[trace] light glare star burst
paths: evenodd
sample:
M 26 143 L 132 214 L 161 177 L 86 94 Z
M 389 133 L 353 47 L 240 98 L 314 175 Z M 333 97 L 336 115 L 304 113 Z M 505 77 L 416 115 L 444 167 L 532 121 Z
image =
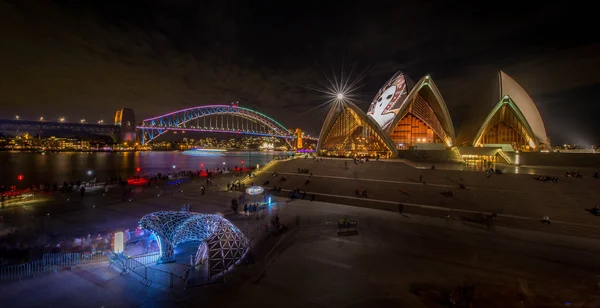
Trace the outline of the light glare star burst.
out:
M 306 87 L 312 90 L 322 93 L 323 97 L 326 101 L 309 110 L 310 111 L 314 110 L 320 107 L 331 107 L 333 108 L 341 106 L 348 102 L 358 104 L 358 96 L 356 92 L 361 87 L 360 82 L 365 77 L 365 72 L 359 74 L 356 78 L 352 79 L 353 68 L 349 73 L 345 74 L 343 68 L 342 69 L 338 77 L 334 72 L 330 78 L 324 71 L 323 74 L 326 78 L 327 84 L 321 84 L 317 87 Z

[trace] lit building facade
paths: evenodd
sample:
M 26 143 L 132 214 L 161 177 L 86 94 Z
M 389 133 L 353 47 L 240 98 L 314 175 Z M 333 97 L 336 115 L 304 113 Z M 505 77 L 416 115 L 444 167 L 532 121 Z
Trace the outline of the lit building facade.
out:
M 386 132 L 398 150 L 428 145 L 440 145 L 428 147 L 434 149 L 441 149 L 453 147 L 454 141 L 454 129 L 450 115 L 444 100 L 433 80 L 430 76 L 424 76 L 412 89 L 402 104 L 390 126 Z
M 482 124 L 473 142 L 473 146 L 478 147 L 500 147 L 523 151 L 537 151 L 551 148 L 550 140 L 547 135 L 544 123 L 538 110 L 533 101 L 522 87 L 508 75 L 503 72 L 499 72 L 499 93 L 501 97 Z
M 391 141 L 375 121 L 364 113 L 355 105 L 349 102 L 337 102 L 330 110 L 321 131 L 317 147 L 317 150 L 320 155 L 342 157 L 364 156 L 377 157 L 393 157 L 397 155 L 396 149 Z
M 418 149 L 423 150 L 443 150 L 455 147 L 457 142 L 454 128 L 450 113 L 442 96 L 431 76 L 424 76 L 415 84 L 401 72 L 398 72 L 379 90 L 366 113 L 350 102 L 336 102 L 331 108 L 323 125 L 316 150 L 320 155 L 331 156 L 369 156 L 394 157 L 402 150 Z M 532 100 L 522 87 L 503 71 L 498 73 L 499 94 L 498 99 L 490 111 L 474 108 L 487 113 L 487 118 L 481 122 L 483 116 L 471 118 L 466 121 L 472 129 L 468 138 L 468 147 L 474 148 L 487 147 L 498 151 L 482 151 L 466 150 L 470 159 L 480 159 L 486 162 L 496 162 L 495 155 L 500 155 L 503 160 L 510 163 L 510 159 L 504 152 L 517 151 L 537 151 L 550 149 L 550 143 L 540 113 Z

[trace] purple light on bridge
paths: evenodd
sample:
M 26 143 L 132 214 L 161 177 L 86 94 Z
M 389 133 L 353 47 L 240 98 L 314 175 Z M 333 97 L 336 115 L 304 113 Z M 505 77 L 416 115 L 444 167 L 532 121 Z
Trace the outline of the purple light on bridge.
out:
M 242 134 L 262 136 L 267 136 L 283 138 L 291 139 L 296 138 L 292 136 L 276 135 L 262 133 L 248 132 L 237 131 L 225 130 L 199 129 L 193 128 L 184 128 L 170 127 L 148 126 L 138 126 L 135 128 L 142 130 L 160 129 L 170 131 L 180 131 L 203 132 L 223 133 L 238 134 Z

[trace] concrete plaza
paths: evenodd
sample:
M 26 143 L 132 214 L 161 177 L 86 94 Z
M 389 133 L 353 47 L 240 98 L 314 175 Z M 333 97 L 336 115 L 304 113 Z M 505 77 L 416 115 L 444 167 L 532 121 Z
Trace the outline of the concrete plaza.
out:
M 86 266 L 1 285 L 0 303 L 10 303 L 10 307 L 256 307 L 383 307 L 445 307 L 447 294 L 460 283 L 471 282 L 476 288 L 475 307 L 564 307 L 567 302 L 573 307 L 600 307 L 598 266 L 596 256 L 600 252 L 598 239 L 557 234 L 560 223 L 544 226 L 544 232 L 528 230 L 540 225 L 535 219 L 540 212 L 569 213 L 564 219 L 567 226 L 591 225 L 595 221 L 574 198 L 583 193 L 591 203 L 596 198 L 593 179 L 569 179 L 556 183 L 535 182 L 530 176 L 508 175 L 487 177 L 484 173 L 415 169 L 400 163 L 377 162 L 355 165 L 350 160 L 346 171 L 343 161 L 316 161 L 303 159 L 277 163 L 250 181 L 273 181 L 272 172 L 286 173 L 287 181 L 275 184 L 286 189 L 298 188 L 317 194 L 316 201 L 295 200 L 288 203 L 285 197 L 276 198 L 275 210 L 291 230 L 280 236 L 256 236 L 252 244 L 257 264 L 240 266 L 227 275 L 224 282 L 188 289 L 167 290 L 143 285 L 130 274 L 121 275 L 106 264 Z M 199 184 L 190 183 L 182 192 L 159 196 L 152 190 L 142 192 L 132 201 L 121 201 L 120 197 L 90 196 L 77 203 L 58 203 L 39 208 L 34 211 L 52 211 L 45 228 L 68 234 L 81 234 L 90 230 L 132 228 L 140 217 L 149 212 L 161 210 L 178 210 L 182 204 L 191 204 L 193 211 L 206 213 L 227 212 L 230 201 L 240 193 L 223 191 L 223 185 L 211 187 L 204 196 L 199 193 Z M 458 219 L 441 219 L 443 211 L 460 209 L 486 211 L 504 202 L 486 203 L 507 197 L 504 214 L 493 229 L 479 223 Z M 336 222 L 346 216 L 358 221 L 358 235 L 338 236 Z M 552 195 L 548 202 L 558 198 L 559 191 L 568 195 L 560 201 L 568 204 L 536 203 L 534 209 L 520 208 L 533 196 Z M 455 187 L 462 176 L 468 191 L 484 203 L 454 201 L 464 197 Z M 503 224 L 510 216 L 531 217 L 531 221 L 517 228 Z M 369 189 L 369 199 L 390 201 L 366 203 L 364 198 L 352 199 L 356 188 Z M 297 168 L 309 168 L 315 175 L 304 189 L 305 176 L 297 175 Z M 247 219 L 244 215 L 226 215 L 243 230 Z M 415 205 L 405 207 L 405 215 L 397 213 L 396 199 Z M 343 205 L 323 201 L 328 195 L 339 203 L 358 199 L 361 204 Z M 438 191 L 453 189 L 456 195 L 451 199 L 441 196 Z M 250 226 L 260 226 L 264 221 L 249 220 Z M 416 209 L 428 210 L 427 215 L 415 215 Z M 426 181 L 426 185 L 417 184 L 419 175 Z M 400 194 L 399 187 L 404 187 L 409 195 Z M 432 207 L 418 208 L 418 202 Z M 18 211 L 24 220 L 30 217 Z
M 314 195 L 316 200 L 398 212 L 399 203 L 404 204 L 404 212 L 415 214 L 442 217 L 449 215 L 454 219 L 476 219 L 479 213 L 490 214 L 495 211 L 499 216 L 498 223 L 511 226 L 583 236 L 600 237 L 600 229 L 598 225 L 598 217 L 592 215 L 586 210 L 600 205 L 600 180 L 592 178 L 590 173 L 583 178 L 567 178 L 558 170 L 550 168 L 536 168 L 540 175 L 559 175 L 559 183 L 536 181 L 531 174 L 506 173 L 501 175 L 491 175 L 481 171 L 436 170 L 415 168 L 399 161 L 373 161 L 355 164 L 352 160 L 326 159 L 319 161 L 312 159 L 298 159 L 290 161 L 274 163 L 266 169 L 258 172 L 258 176 L 250 180 L 256 184 L 264 184 L 268 182 L 268 187 L 278 186 L 282 188 L 281 196 L 288 196 L 290 190 L 297 189 L 307 193 L 307 199 Z M 550 226 L 539 223 L 542 216 L 549 216 L 554 223 Z M 298 172 L 299 168 L 308 170 L 314 175 L 307 184 L 310 175 Z M 368 197 L 355 195 L 357 190 L 361 192 L 367 189 Z M 453 197 L 445 197 L 442 192 L 452 189 Z M 460 182 L 467 187 L 463 190 L 459 189 Z M 273 172 L 277 172 L 277 177 L 272 176 Z M 281 181 L 281 177 L 285 177 L 287 181 Z
M 256 264 L 237 267 L 222 283 L 184 290 L 178 289 L 170 292 L 143 285 L 130 275 L 122 275 L 105 264 L 78 268 L 2 285 L 0 301 L 12 303 L 10 307 L 171 307 L 235 307 L 244 306 L 277 307 L 283 305 L 290 307 L 374 307 L 378 306 L 413 307 L 444 307 L 445 295 L 460 283 L 471 282 L 476 288 L 476 306 L 491 307 L 532 307 L 562 307 L 568 301 L 575 307 L 596 307 L 600 304 L 598 267 L 595 256 L 600 252 L 597 240 L 500 227 L 492 231 L 455 221 L 394 213 L 364 208 L 303 200 L 281 205 L 280 216 L 292 229 L 282 236 L 264 238 L 255 243 Z M 335 222 L 344 215 L 358 221 L 359 234 L 354 236 L 338 236 Z M 294 221 L 297 214 L 301 219 L 298 227 Z

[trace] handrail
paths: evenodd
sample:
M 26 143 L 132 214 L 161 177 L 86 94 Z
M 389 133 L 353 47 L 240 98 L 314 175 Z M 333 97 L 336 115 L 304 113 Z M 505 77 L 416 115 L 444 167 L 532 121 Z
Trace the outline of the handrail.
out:
M 34 277 L 45 272 L 56 270 L 71 269 L 77 266 L 97 262 L 108 261 L 108 253 L 101 251 L 98 252 L 68 253 L 58 253 L 44 254 L 42 260 L 38 260 L 27 263 L 13 265 L 9 265 L 0 267 L 0 281 L 18 280 L 29 277 Z
M 115 265 L 117 261 L 122 267 L 123 272 L 132 272 L 144 282 L 144 284 L 149 285 L 153 283 L 167 287 L 172 289 L 177 285 L 181 283 L 186 284 L 186 273 L 182 276 L 146 265 L 135 258 L 142 257 L 156 257 L 159 253 L 151 253 L 135 256 L 129 256 L 122 254 L 113 254 L 115 257 L 110 259 L 111 263 Z
M 502 149 L 500 149 L 496 152 L 501 155 L 500 156 L 506 160 L 508 164 L 512 164 L 512 160 L 508 156 Z

